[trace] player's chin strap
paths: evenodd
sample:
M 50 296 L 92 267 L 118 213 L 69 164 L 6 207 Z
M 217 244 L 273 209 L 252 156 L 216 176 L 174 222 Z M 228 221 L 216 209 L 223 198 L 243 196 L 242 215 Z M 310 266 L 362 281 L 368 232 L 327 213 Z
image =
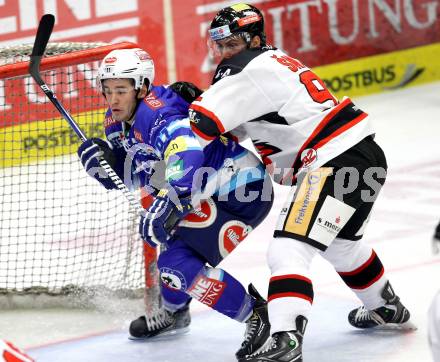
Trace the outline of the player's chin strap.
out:
M 133 111 L 130 116 L 129 118 L 128 116 L 128 121 L 132 120 L 142 100 L 143 99 L 139 99 L 138 96 L 140 92 L 140 88 L 139 87 L 136 91 L 136 96 L 135 94 L 136 100 L 136 105 Z M 148 91 L 147 95 L 151 92 L 149 91 Z

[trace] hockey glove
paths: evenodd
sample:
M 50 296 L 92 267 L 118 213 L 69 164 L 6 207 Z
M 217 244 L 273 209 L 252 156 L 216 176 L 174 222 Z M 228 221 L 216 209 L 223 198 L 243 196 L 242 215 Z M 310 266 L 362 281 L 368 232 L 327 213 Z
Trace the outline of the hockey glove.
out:
M 103 168 L 99 165 L 99 158 L 103 157 L 113 169 L 115 162 L 115 157 L 108 143 L 102 139 L 96 138 L 91 138 L 82 143 L 79 147 L 77 152 L 81 162 L 87 173 L 101 183 L 107 190 L 116 189 L 117 187 L 110 178 Z
M 145 215 L 141 217 L 139 227 L 139 232 L 145 242 L 154 247 L 161 243 L 166 243 L 170 237 L 170 232 L 180 220 L 184 218 L 192 209 L 190 196 L 186 197 L 178 197 L 173 188 L 169 189 L 161 189 L 155 198 L 153 202 L 148 208 Z
M 180 81 L 174 83 L 170 85 L 170 88 L 175 92 L 188 103 L 191 103 L 201 95 L 204 92 L 192 83 L 188 82 Z

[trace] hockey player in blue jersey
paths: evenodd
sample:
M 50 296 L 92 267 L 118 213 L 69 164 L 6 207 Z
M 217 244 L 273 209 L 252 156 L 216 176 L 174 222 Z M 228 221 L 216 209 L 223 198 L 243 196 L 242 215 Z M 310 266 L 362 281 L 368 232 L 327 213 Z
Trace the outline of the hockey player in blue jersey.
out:
M 164 243 L 167 249 L 159 254 L 158 264 L 162 285 L 163 309 L 159 317 L 142 316 L 130 324 L 130 335 L 135 338 L 147 338 L 187 327 L 191 321 L 188 306 L 191 297 L 240 322 L 246 322 L 245 341 L 239 349 L 239 354 L 249 354 L 259 348 L 269 336 L 266 302 L 250 284 L 248 294 L 238 281 L 224 270 L 215 267 L 266 217 L 272 204 L 272 186 L 262 164 L 256 156 L 227 137 L 219 137 L 203 150 L 192 132 L 187 114 L 189 105 L 201 92 L 188 83 L 180 82 L 169 87 L 153 85 L 154 65 L 149 55 L 142 49 L 113 50 L 104 59 L 99 69 L 98 84 L 109 106 L 104 122 L 107 141 L 92 138 L 79 146 L 78 155 L 87 172 L 108 189 L 117 188 L 99 166 L 98 157 L 104 157 L 130 189 L 141 187 L 153 196 L 153 201 L 140 221 L 139 230 L 145 242 L 153 246 Z M 171 234 L 168 227 L 175 224 L 175 220 L 180 220 Z

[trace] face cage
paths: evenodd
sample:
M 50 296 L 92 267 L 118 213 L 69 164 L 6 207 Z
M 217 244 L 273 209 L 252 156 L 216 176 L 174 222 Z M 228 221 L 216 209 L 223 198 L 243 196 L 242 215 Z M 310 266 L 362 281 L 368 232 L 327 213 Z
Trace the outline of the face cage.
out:
M 227 40 L 241 39 L 245 41 L 247 49 L 248 48 L 249 48 L 251 40 L 251 34 L 247 32 L 238 32 L 222 39 L 216 41 L 212 40 L 208 32 L 207 41 L 208 53 L 210 57 L 217 60 L 222 58 L 222 52 L 223 54 L 222 48 L 218 43 L 218 42 Z

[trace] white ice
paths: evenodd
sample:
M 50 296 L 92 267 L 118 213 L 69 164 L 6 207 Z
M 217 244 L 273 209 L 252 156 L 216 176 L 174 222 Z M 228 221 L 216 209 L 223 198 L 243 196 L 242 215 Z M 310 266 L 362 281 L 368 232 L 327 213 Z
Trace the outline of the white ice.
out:
M 326 362 L 365 361 L 378 362 L 431 361 L 427 338 L 427 311 L 431 300 L 440 286 L 440 257 L 431 255 L 430 243 L 434 228 L 440 218 L 440 82 L 356 99 L 356 103 L 370 114 L 377 132 L 376 140 L 384 149 L 388 159 L 389 175 L 365 234 L 365 240 L 373 246 L 382 260 L 395 290 L 412 313 L 412 320 L 418 327 L 417 332 L 407 333 L 356 330 L 347 323 L 347 313 L 361 303 L 343 284 L 329 264 L 317 257 L 312 268 L 315 293 L 315 300 L 308 328 L 305 335 L 304 362 Z M 144 342 L 135 342 L 127 340 L 127 324 L 141 313 L 141 305 L 112 305 L 107 312 L 58 309 L 3 311 L 0 315 L 0 337 L 10 340 L 27 350 L 38 362 L 63 361 L 133 361 L 186 362 L 201 361 L 218 362 L 235 361 L 234 353 L 240 344 L 244 327 L 193 301 L 191 330 L 188 334 L 173 339 Z M 265 262 L 265 253 L 279 209 L 287 190 L 278 187 L 274 210 L 264 222 L 221 266 L 237 277 L 245 285 L 252 281 L 262 293 L 266 295 L 269 272 Z

